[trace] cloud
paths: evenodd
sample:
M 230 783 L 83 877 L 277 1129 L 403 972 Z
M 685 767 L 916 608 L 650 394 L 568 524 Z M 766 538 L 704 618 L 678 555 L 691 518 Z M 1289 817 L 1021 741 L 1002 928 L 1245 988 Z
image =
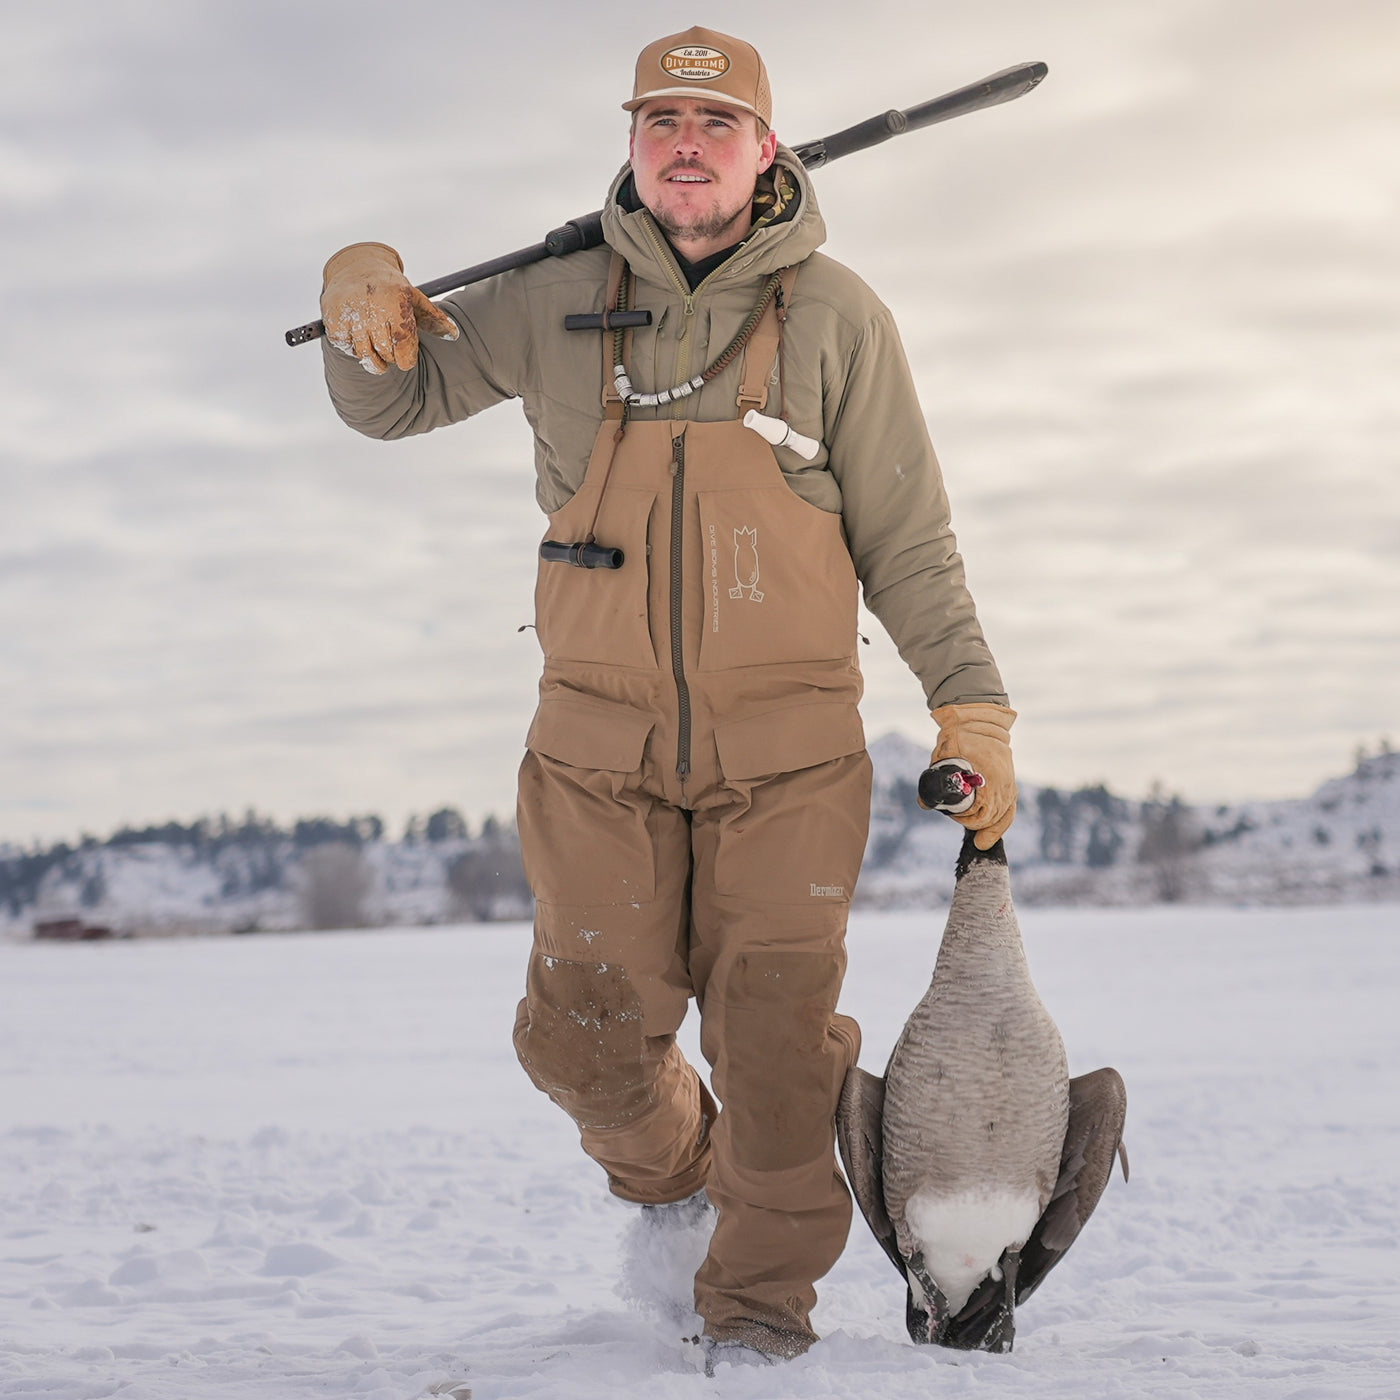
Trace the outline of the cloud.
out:
M 12 722 L 0 758 L 0 839 L 257 804 L 275 812 L 508 808 L 539 657 L 528 624 L 536 514 L 528 433 L 514 407 L 413 443 L 369 444 L 343 429 L 326 403 L 316 350 L 286 350 L 281 330 L 314 316 L 319 266 L 340 245 L 367 236 L 395 243 L 421 279 L 536 241 L 549 226 L 596 207 L 626 148 L 620 99 L 649 26 L 628 6 L 264 3 L 225 7 L 127 1 L 7 14 L 0 49 L 0 179 L 13 206 L 0 238 L 7 411 L 0 420 L 5 516 L 0 528 L 0 700 Z M 752 36 L 770 59 L 782 135 L 804 140 L 1033 56 L 1049 60 L 1051 77 L 1028 97 L 839 162 L 816 177 L 834 254 L 854 266 L 896 310 L 946 471 L 971 583 L 1017 705 L 1019 760 L 1029 778 L 1142 788 L 1159 775 L 1194 797 L 1292 795 L 1345 764 L 1356 742 L 1395 728 L 1400 601 L 1393 367 L 1399 359 L 1393 6 L 1359 0 L 1328 16 L 1299 1 L 1151 10 L 1099 2 L 1056 11 L 1021 0 L 943 11 L 899 0 L 859 27 L 834 0 L 818 0 L 794 27 L 788 8 L 719 3 L 710 22 Z M 868 727 L 930 736 L 917 685 L 880 636 L 865 653 Z

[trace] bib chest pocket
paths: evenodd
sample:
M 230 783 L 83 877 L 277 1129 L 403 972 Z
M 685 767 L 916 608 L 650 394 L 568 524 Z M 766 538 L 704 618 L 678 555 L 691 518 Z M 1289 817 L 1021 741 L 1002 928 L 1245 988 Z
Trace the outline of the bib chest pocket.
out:
M 699 655 L 701 671 L 798 662 L 843 660 L 852 654 L 856 640 L 857 580 L 840 528 L 840 517 L 806 504 L 781 481 L 768 485 L 698 492 L 700 551 L 704 606 Z
M 551 517 L 547 539 L 568 543 L 581 542 L 592 528 L 600 545 L 623 550 L 624 562 L 619 569 L 585 569 L 565 563 L 540 561 L 535 597 L 537 636 L 548 659 L 650 669 L 657 667 L 648 609 L 649 577 L 648 534 L 657 499 L 653 491 L 610 485 L 593 526 L 599 487 L 586 481 L 573 498 Z

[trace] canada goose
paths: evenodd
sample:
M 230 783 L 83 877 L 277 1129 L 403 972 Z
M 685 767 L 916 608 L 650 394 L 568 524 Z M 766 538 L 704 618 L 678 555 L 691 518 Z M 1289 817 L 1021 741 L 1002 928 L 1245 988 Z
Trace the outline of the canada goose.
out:
M 1031 1293 L 1076 1238 L 1107 1184 L 1116 1152 L 1129 1170 L 1121 1142 L 1127 1100 L 1122 1078 L 1110 1067 L 1069 1080 L 1063 1043 L 1030 978 L 1011 895 L 1003 843 L 982 852 L 967 833 L 958 861 L 957 882 L 931 985 L 908 1019 L 882 1080 L 854 1066 L 847 1075 L 837 1115 L 838 1140 L 853 1192 L 870 1227 L 908 1286 L 906 1325 L 915 1342 L 1000 1352 L 1012 1349 L 1015 1306 Z

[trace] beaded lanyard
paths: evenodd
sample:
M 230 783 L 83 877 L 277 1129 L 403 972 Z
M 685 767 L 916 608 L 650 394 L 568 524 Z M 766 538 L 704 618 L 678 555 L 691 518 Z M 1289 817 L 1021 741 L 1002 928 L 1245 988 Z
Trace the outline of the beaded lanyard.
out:
M 626 330 L 620 326 L 613 329 L 613 352 L 614 386 L 620 408 L 611 448 L 602 466 L 598 492 L 585 542 L 594 544 L 596 527 L 610 477 L 616 451 L 626 432 L 632 408 L 659 406 L 693 394 L 729 366 L 752 340 L 770 305 L 776 299 L 779 333 L 776 351 L 780 365 L 785 418 L 786 376 L 781 370 L 782 352 L 781 326 L 786 320 L 787 309 L 784 282 L 790 287 L 798 269 L 793 266 L 773 274 L 765 285 L 753 310 L 733 340 L 707 370 L 674 388 L 654 394 L 638 394 L 632 385 L 624 366 Z M 626 311 L 632 273 L 625 261 L 615 254 L 614 275 L 618 277 L 612 311 Z
M 780 271 L 769 278 L 747 320 L 725 350 L 701 373 L 669 389 L 645 394 L 636 391 L 626 371 L 624 363 L 624 332 L 620 327 L 613 332 L 614 387 L 625 408 L 661 406 L 693 394 L 724 371 L 742 351 L 752 337 L 772 300 L 779 291 L 782 275 Z M 625 270 L 618 287 L 615 311 L 626 311 L 632 274 L 630 267 Z

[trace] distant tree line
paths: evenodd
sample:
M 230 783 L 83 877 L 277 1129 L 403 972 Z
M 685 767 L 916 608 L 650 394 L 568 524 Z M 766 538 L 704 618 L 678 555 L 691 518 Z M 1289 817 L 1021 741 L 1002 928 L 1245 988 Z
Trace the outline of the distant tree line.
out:
M 36 843 L 26 848 L 0 845 L 0 905 L 17 917 L 34 902 L 46 877 L 53 871 L 81 880 L 81 904 L 90 909 L 104 898 L 105 882 L 90 860 L 93 854 L 159 844 L 219 870 L 222 897 L 232 898 L 282 886 L 289 857 L 302 869 L 303 896 L 314 927 L 353 922 L 369 886 L 357 858 L 364 847 L 386 840 L 384 820 L 373 814 L 339 820 L 326 816 L 303 818 L 286 825 L 250 809 L 240 819 L 224 814 L 143 826 L 124 825 L 104 839 L 85 833 L 75 842 Z M 474 912 L 493 907 L 509 892 L 519 894 L 523 881 L 514 831 L 488 815 L 471 850 L 464 853 L 465 869 L 449 868 L 449 884 L 457 900 Z M 406 843 L 436 845 L 474 842 L 469 825 L 459 809 L 447 805 L 425 816 L 409 816 L 401 839 Z

